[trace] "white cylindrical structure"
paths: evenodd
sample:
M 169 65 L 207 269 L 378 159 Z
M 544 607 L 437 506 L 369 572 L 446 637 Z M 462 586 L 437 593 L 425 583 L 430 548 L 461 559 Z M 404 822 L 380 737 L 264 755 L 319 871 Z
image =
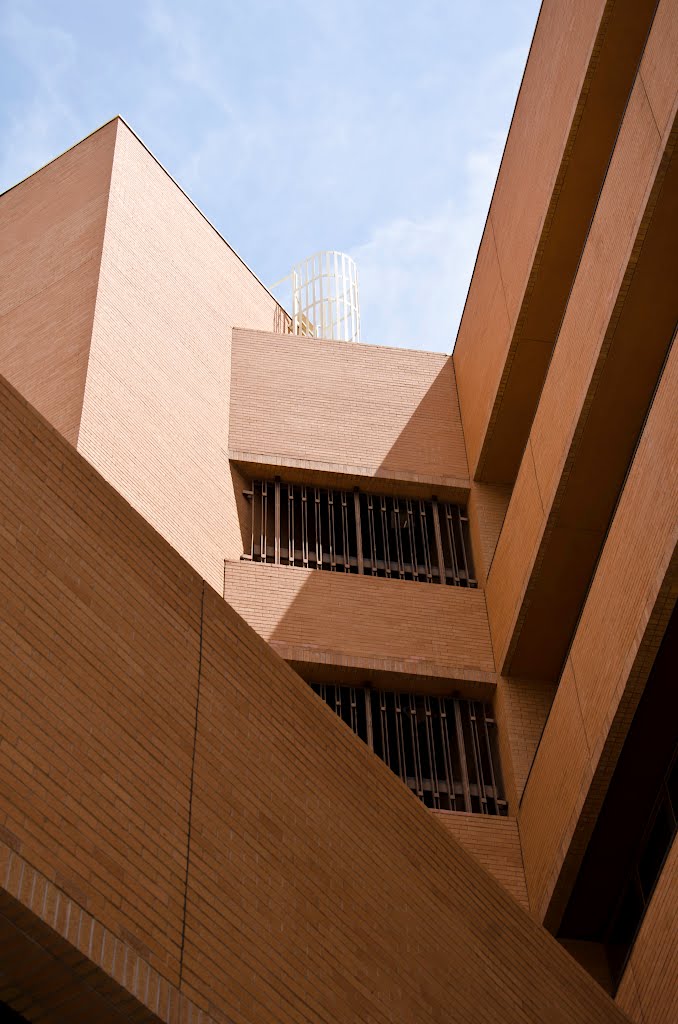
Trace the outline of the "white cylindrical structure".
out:
M 291 281 L 292 295 L 292 331 L 296 334 L 327 339 L 360 342 L 360 315 L 357 268 L 355 262 L 346 254 L 334 251 L 324 251 L 317 253 L 298 263 L 284 281 Z

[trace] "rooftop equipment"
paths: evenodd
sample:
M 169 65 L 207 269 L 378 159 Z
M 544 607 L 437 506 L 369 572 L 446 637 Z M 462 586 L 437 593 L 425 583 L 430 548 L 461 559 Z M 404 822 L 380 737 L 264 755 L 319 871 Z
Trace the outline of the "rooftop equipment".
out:
M 291 310 L 291 334 L 334 340 L 360 342 L 360 316 L 357 267 L 354 261 L 346 254 L 334 251 L 323 251 L 315 254 L 295 265 L 288 275 L 272 287 L 277 294 L 287 290 L 287 302 L 281 297 L 282 304 L 286 306 L 289 301 L 289 290 L 291 287 L 291 302 L 287 308 Z

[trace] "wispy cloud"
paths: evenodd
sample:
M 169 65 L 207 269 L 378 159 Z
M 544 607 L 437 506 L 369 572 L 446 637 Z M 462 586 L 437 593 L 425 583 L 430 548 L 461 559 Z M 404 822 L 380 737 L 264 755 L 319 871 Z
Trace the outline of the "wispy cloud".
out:
M 377 227 L 365 243 L 354 248 L 351 253 L 359 268 L 363 340 L 372 343 L 451 351 L 459 322 L 501 155 L 503 138 L 495 137 L 485 150 L 471 153 L 466 158 L 464 183 L 456 197 L 448 200 L 433 215 L 417 220 L 398 218 Z
M 76 140 L 79 130 L 78 116 L 64 95 L 63 84 L 74 68 L 77 55 L 77 43 L 72 35 L 58 27 L 40 24 L 31 14 L 31 6 L 15 3 L 6 3 L 0 26 L 0 39 L 21 66 L 30 84 L 25 94 L 5 112 L 2 128 L 2 157 L 0 161 L 0 191 L 31 173 L 54 156 L 65 123 Z
M 161 0 L 149 0 L 143 11 L 144 20 L 149 31 L 163 48 L 164 64 L 165 71 L 175 83 L 197 90 L 225 115 L 233 117 L 233 111 L 227 101 L 220 84 L 218 66 L 212 67 L 212 54 L 203 41 L 207 41 L 203 27 L 186 6 L 173 7 Z
M 365 340 L 451 349 L 538 6 L 538 0 L 424 0 L 414 6 L 407 0 L 251 0 L 118 0 L 115 6 L 82 4 L 77 0 L 6 0 L 4 26 L 0 36 L 0 125 L 5 148 L 0 163 L 1 185 L 7 187 L 117 113 L 121 113 L 259 276 L 268 284 L 282 277 L 294 263 L 320 248 L 350 251 L 359 262 Z

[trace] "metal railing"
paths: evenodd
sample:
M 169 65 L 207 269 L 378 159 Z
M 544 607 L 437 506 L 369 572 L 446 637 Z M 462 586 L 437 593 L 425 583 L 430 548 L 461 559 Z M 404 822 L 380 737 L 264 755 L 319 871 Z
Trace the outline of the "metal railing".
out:
M 476 587 L 470 559 L 467 516 L 461 506 L 432 499 L 415 499 L 286 483 L 277 479 L 253 481 L 251 490 L 245 492 L 252 505 L 251 548 L 248 557 L 258 562 L 468 587 Z
M 496 728 L 490 707 L 478 701 L 372 689 L 312 683 L 312 688 L 328 705 L 388 766 L 425 805 L 435 809 L 505 815 L 508 808 L 503 793 L 496 744 Z
M 295 265 L 289 275 L 272 285 L 272 290 L 292 312 L 290 330 L 293 334 L 330 340 L 360 342 L 360 311 L 357 268 L 353 259 L 344 253 L 333 251 L 318 252 Z

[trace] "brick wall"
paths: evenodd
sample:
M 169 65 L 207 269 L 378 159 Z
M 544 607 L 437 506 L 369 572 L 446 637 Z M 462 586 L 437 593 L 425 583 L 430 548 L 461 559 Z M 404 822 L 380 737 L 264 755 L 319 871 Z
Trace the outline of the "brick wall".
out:
M 0 650 L 2 741 L 0 745 L 0 822 L 3 836 L 34 867 L 121 938 L 144 950 L 147 961 L 171 981 L 178 982 L 188 833 L 189 789 L 199 654 L 201 581 L 83 461 L 3 385 L 1 392 L 2 528 L 0 532 L 1 595 Z
M 341 666 L 360 666 L 394 672 L 441 675 L 451 679 L 494 682 L 494 669 L 483 592 L 476 590 L 247 562 L 225 563 L 225 598 L 264 639 L 290 660 L 306 660 Z
M 578 263 L 655 9 L 655 1 L 547 0 L 541 7 L 454 352 L 472 477 L 490 482 L 514 482 Z
M 223 557 L 237 557 L 242 548 L 233 483 L 227 459 L 231 331 L 234 324 L 273 330 L 281 311 L 274 300 L 122 121 L 117 121 L 117 137 L 96 310 L 78 449 L 211 584 L 220 590 Z
M 471 474 L 475 473 L 504 371 L 510 344 L 546 218 L 605 5 L 604 0 L 578 0 L 575 4 L 546 3 L 540 14 L 479 252 L 454 352 Z M 534 341 L 544 346 L 546 339 L 535 336 Z
M 511 496 L 511 488 L 506 485 L 485 484 L 474 481 L 471 486 L 467 507 L 474 568 L 475 573 L 480 585 L 485 586 Z
M 673 162 L 669 189 L 661 192 L 675 143 L 670 118 L 660 132 L 640 74 L 632 92 L 564 317 L 487 582 L 488 609 L 498 670 L 512 674 L 555 679 L 561 666 L 633 447 L 676 321 L 675 291 L 669 269 L 675 260 L 675 234 L 669 227 L 676 168 Z M 661 55 L 671 51 L 671 39 L 656 22 L 647 46 Z M 638 331 L 645 333 L 642 352 L 637 345 Z
M 527 680 L 498 676 L 494 707 L 498 730 L 500 753 L 507 793 L 511 809 L 516 813 L 556 692 L 556 684 L 541 681 Z
M 73 445 L 77 442 L 95 305 L 115 139 L 115 123 L 111 123 L 0 197 L 0 371 L 42 412 Z
M 108 997 L 141 1020 L 198 1019 L 194 1007 L 223 1022 L 449 1020 L 450 1007 L 469 1024 L 622 1020 L 612 1003 L 312 692 L 81 457 L 4 384 L 0 388 L 0 456 L 3 479 L 0 542 L 2 615 L 0 787 L 1 942 L 10 931 L 9 907 L 32 901 L 13 921 L 70 979 L 83 978 L 85 995 L 109 973 Z M 96 951 L 71 930 L 91 919 Z M 3 966 L 23 978 L 23 966 L 12 955 Z M 46 896 L 34 904 L 32 876 Z M 193 1005 L 181 1010 L 178 992 Z M 88 949 L 100 967 L 88 968 Z
M 678 884 L 678 844 L 674 840 L 643 921 L 616 996 L 616 1003 L 638 1024 L 661 1024 L 678 1019 L 678 948 L 675 925 L 676 895 Z
M 479 863 L 495 877 L 522 907 L 529 909 L 517 821 L 515 817 L 491 817 L 472 813 L 441 811 L 431 811 L 442 825 L 477 859 Z
M 506 969 L 509 949 L 521 948 L 521 958 L 531 959 L 529 944 L 503 944 L 512 932 L 507 902 L 500 929 L 493 931 L 474 879 L 467 876 L 462 886 L 461 847 L 444 844 L 448 837 L 428 813 L 323 704 L 266 659 L 264 643 L 245 633 L 236 646 L 233 629 L 212 615 L 218 598 L 207 592 L 201 690 L 201 724 L 198 734 L 184 974 L 186 993 L 197 1002 L 229 1005 L 229 1016 L 237 1024 L 258 1020 L 364 1020 L 369 1013 L 375 1021 L 445 1019 L 451 1004 L 464 1021 L 511 1019 L 513 991 L 520 992 L 520 1015 L 533 1016 L 534 990 Z M 574 985 L 548 1004 L 552 1020 L 586 1017 L 587 1011 L 570 1003 L 579 996 Z M 564 968 L 572 979 L 575 966 L 566 958 L 547 972 L 552 982 Z M 597 989 L 599 1014 L 607 1003 Z M 523 914 L 512 899 L 510 914 Z M 460 972 L 454 962 L 461 955 L 465 964 Z M 483 981 L 476 988 L 476 963 Z
M 674 345 L 664 372 L 589 593 L 523 799 L 519 821 L 531 908 L 541 921 L 549 913 L 557 921 L 582 856 L 612 772 L 678 594 L 678 467 L 674 456 L 678 446 L 678 422 L 675 415 L 675 397 L 678 392 L 678 348 Z M 658 467 L 662 467 L 661 487 L 657 486 Z
M 230 439 L 231 458 L 353 475 L 438 483 L 450 486 L 467 486 L 467 466 L 452 359 L 441 354 L 234 330 Z
M 195 1005 L 148 962 L 148 950 L 132 934 L 118 935 L 88 909 L 85 889 L 72 895 L 64 891 L 62 878 L 38 871 L 17 849 L 21 842 L 0 828 L 0 1000 L 21 1014 L 21 1020 L 48 1020 L 66 1024 L 119 1024 L 122 1019 L 145 1024 L 176 1024 L 187 1021 L 193 1024 L 216 1024 L 213 1018 Z

